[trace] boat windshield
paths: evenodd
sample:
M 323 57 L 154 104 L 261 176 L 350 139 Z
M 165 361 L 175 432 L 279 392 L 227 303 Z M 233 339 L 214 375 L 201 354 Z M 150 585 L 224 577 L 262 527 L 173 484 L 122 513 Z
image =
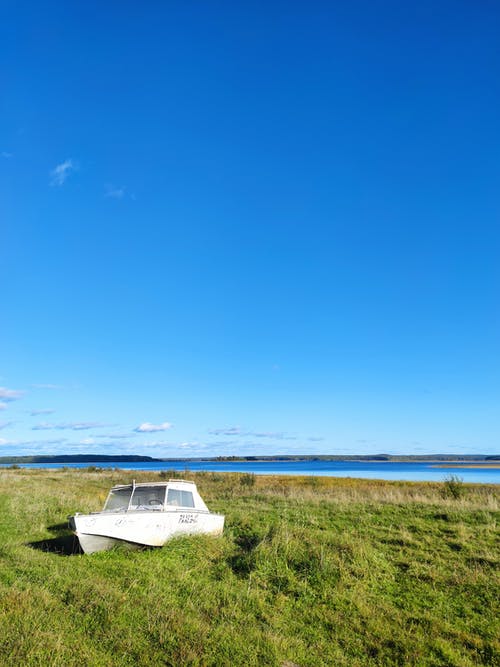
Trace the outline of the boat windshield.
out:
M 194 508 L 193 492 L 189 491 L 174 489 L 169 488 L 167 496 L 167 505 Z
M 130 509 L 136 510 L 137 509 L 143 509 L 162 510 L 165 500 L 165 487 L 155 486 L 138 486 L 135 487 L 130 505 Z
M 110 492 L 104 507 L 104 511 L 114 511 L 125 510 L 128 508 L 132 492 L 132 487 L 126 487 L 113 489 Z

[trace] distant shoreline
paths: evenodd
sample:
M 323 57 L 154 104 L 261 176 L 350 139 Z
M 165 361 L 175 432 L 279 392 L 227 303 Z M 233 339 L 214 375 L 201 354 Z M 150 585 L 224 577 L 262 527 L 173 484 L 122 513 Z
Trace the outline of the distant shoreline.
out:
M 459 462 L 453 466 L 449 463 L 443 464 L 435 464 L 431 467 L 436 468 L 453 468 L 476 469 L 485 469 L 483 468 L 492 469 L 500 469 L 500 462 L 496 463 L 490 462 L 485 462 L 467 463 Z
M 193 462 L 240 463 L 297 462 L 317 461 L 334 462 L 382 463 L 431 463 L 438 467 L 453 467 L 457 464 L 463 467 L 488 467 L 496 468 L 500 467 L 500 455 L 449 455 L 443 454 L 429 455 L 396 455 L 382 454 L 369 456 L 365 455 L 280 455 L 258 456 L 227 456 L 205 457 L 175 458 L 155 458 L 147 456 L 131 455 L 63 454 L 61 455 L 14 456 L 0 457 L 0 464 L 61 463 L 102 463 L 107 462 L 128 463 L 132 462 L 137 463 L 189 463 Z

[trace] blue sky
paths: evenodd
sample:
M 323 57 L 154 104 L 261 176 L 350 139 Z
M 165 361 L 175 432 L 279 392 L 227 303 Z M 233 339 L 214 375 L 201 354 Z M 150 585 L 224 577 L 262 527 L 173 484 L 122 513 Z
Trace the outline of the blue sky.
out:
M 3 282 L 0 335 L 0 455 L 70 452 L 131 453 L 170 456 L 295 453 L 498 453 L 500 418 L 500 239 L 499 8 L 495 2 L 359 2 L 1 3 L 0 12 L 2 87 L 0 114 L 0 270 Z

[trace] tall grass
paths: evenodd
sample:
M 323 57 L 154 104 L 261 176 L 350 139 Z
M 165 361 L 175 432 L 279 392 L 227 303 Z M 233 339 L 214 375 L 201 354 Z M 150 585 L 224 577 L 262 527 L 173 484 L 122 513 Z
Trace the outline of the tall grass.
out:
M 227 515 L 224 536 L 175 539 L 162 549 L 128 553 L 119 550 L 87 556 L 74 554 L 73 539 L 66 527 L 67 514 L 100 509 L 111 484 L 129 482 L 132 474 L 123 471 L 11 470 L 0 471 L 0 665 L 289 665 L 494 665 L 500 662 L 499 592 L 498 493 L 494 486 L 461 485 L 459 497 L 443 492 L 444 484 L 403 483 L 325 478 L 295 478 L 254 476 L 251 481 L 239 474 L 191 473 L 209 507 Z M 133 472 L 138 481 L 160 480 L 161 474 Z

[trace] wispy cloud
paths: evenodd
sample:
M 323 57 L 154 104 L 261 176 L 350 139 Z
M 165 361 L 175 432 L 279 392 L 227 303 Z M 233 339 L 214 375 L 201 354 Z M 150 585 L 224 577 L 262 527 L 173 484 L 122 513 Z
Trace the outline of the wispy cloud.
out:
M 7 408 L 7 404 L 3 402 L 0 402 L 0 410 L 5 410 Z
M 189 451 L 195 450 L 199 452 L 199 451 L 203 451 L 207 449 L 207 445 L 196 441 L 194 442 L 184 442 L 180 443 L 177 445 L 180 449 L 185 450 L 191 450 Z
M 0 422 L 0 430 L 1 430 L 11 425 L 14 422 L 8 421 L 6 422 Z
M 14 155 L 11 153 L 6 151 L 2 151 L 1 153 L 1 157 L 7 159 L 12 157 Z
M 209 430 L 210 435 L 226 435 L 230 436 L 239 435 L 244 435 L 240 426 L 231 426 L 233 427 L 218 428 Z
M 32 427 L 32 430 L 73 430 L 75 431 L 86 430 L 94 428 L 109 427 L 110 424 L 95 422 L 80 422 L 58 423 L 50 423 L 42 422 Z
M 126 186 L 117 187 L 112 185 L 106 185 L 105 197 L 115 199 L 121 199 L 125 196 L 126 192 Z
M 144 455 L 154 456 L 162 458 L 169 457 L 175 458 L 185 456 L 189 453 L 189 456 L 206 456 L 208 451 L 210 451 L 210 445 L 196 441 L 184 441 L 180 443 L 161 441 L 146 442 L 143 446 L 132 445 L 128 445 L 128 449 L 134 453 L 140 453 Z
M 43 446 L 44 445 L 49 445 L 62 444 L 67 442 L 67 438 L 56 438 L 58 439 L 43 440 L 27 441 L 22 444 L 35 444 Z
M 36 410 L 32 410 L 28 413 L 32 416 L 36 416 L 53 414 L 56 411 L 52 409 L 34 409 Z
M 60 428 L 63 426 L 59 425 L 43 422 L 32 427 L 32 430 L 48 430 Z
M 238 444 L 238 440 L 222 440 L 218 441 L 211 441 L 207 443 L 207 447 L 225 447 L 234 445 Z
M 70 158 L 57 165 L 50 173 L 50 185 L 53 186 L 59 187 L 63 185 L 67 179 L 71 172 L 75 171 L 77 169 L 77 165 L 73 159 Z
M 40 389 L 59 390 L 65 388 L 61 385 L 48 383 L 37 383 L 39 384 L 35 384 L 31 385 L 33 388 Z
M 0 438 L 0 446 L 5 446 L 12 445 L 19 446 L 34 445 L 38 446 L 53 445 L 57 445 L 65 443 L 68 439 L 64 438 L 45 440 L 11 440 Z
M 283 432 L 250 432 L 246 435 L 250 435 L 259 438 L 266 438 L 284 440 L 296 440 L 297 437 L 289 435 Z
M 3 402 L 9 402 L 17 400 L 23 396 L 24 392 L 20 390 L 9 389 L 5 387 L 0 387 L 0 400 Z
M 145 422 L 136 427 L 133 431 L 140 433 L 151 433 L 169 430 L 174 425 L 169 422 L 165 422 L 157 425 L 147 422 Z
M 252 436 L 258 438 L 266 438 L 278 440 L 297 440 L 296 436 L 289 435 L 285 432 L 279 431 L 259 431 L 245 430 L 238 426 L 219 428 L 209 430 L 210 435 L 239 436 Z

